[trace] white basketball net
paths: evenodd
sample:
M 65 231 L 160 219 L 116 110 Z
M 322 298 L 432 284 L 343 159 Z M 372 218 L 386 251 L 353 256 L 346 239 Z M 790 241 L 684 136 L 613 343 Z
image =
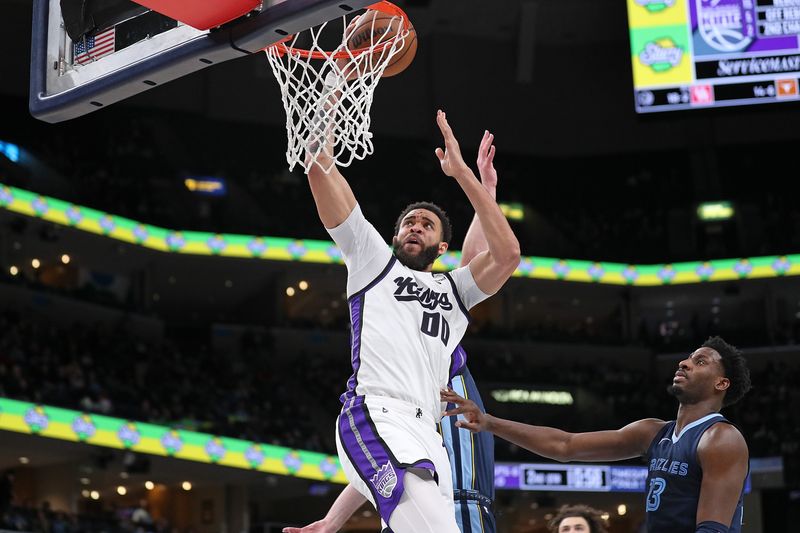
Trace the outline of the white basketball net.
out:
M 346 168 L 356 159 L 362 160 L 373 152 L 370 112 L 374 92 L 389 62 L 403 47 L 409 32 L 398 14 L 389 23 L 389 28 L 399 28 L 396 34 L 369 32 L 374 38 L 354 52 L 347 45 L 359 25 L 357 20 L 376 12 L 368 11 L 349 22 L 342 16 L 342 42 L 333 52 L 322 49 L 317 41 L 329 25 L 337 26 L 337 22 L 328 22 L 295 35 L 289 41 L 272 46 L 265 51 L 280 87 L 285 110 L 288 141 L 286 156 L 290 171 L 299 163 L 307 172 L 316 163 L 327 173 L 335 164 Z M 293 48 L 302 34 L 312 41 L 305 54 Z M 373 15 L 371 26 L 375 29 L 376 19 Z M 383 25 L 385 19 L 378 21 Z

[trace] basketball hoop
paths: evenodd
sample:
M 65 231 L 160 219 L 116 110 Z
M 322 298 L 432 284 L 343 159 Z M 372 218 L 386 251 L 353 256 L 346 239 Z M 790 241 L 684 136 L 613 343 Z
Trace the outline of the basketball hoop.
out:
M 318 164 L 327 172 L 335 165 L 347 167 L 356 159 L 362 160 L 373 152 L 370 113 L 374 92 L 388 65 L 401 50 L 412 28 L 406 15 L 400 8 L 387 1 L 382 1 L 368 7 L 366 11 L 348 21 L 346 16 L 341 17 L 341 33 L 335 20 L 288 37 L 264 50 L 280 87 L 285 110 L 288 142 L 286 156 L 290 171 L 299 163 L 307 173 L 313 164 Z M 364 44 L 351 49 L 352 43 L 359 40 L 355 34 L 365 27 L 370 30 Z M 319 43 L 327 31 L 329 40 L 333 32 L 333 50 L 327 50 Z M 375 28 L 379 16 L 383 22 L 390 17 L 388 28 Z M 364 16 L 373 11 L 371 22 Z

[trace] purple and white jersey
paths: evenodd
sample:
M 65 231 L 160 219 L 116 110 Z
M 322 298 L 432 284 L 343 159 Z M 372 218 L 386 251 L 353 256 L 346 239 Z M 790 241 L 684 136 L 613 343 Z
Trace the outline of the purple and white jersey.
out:
M 347 291 L 352 323 L 351 358 L 354 373 L 348 381 L 348 389 L 341 397 L 342 403 L 355 396 L 371 395 L 388 397 L 406 401 L 438 416 L 441 406 L 439 392 L 448 382 L 452 356 L 463 336 L 469 323 L 468 310 L 489 296 L 478 288 L 468 266 L 446 273 L 432 273 L 413 270 L 400 264 L 375 228 L 365 219 L 358 204 L 342 224 L 328 231 L 341 250 L 348 269 Z

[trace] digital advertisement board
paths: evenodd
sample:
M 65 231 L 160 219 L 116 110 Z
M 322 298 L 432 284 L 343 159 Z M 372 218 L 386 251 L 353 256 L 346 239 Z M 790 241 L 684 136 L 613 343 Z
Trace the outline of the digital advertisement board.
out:
M 797 42 L 800 31 L 800 0 L 627 0 L 634 85 L 635 108 L 638 113 L 796 101 L 798 97 L 798 76 L 800 72 L 800 47 Z

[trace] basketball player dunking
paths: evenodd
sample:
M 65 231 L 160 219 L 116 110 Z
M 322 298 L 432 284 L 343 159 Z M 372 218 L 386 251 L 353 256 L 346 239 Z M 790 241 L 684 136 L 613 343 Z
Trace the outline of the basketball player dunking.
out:
M 440 429 L 450 461 L 456 521 L 461 533 L 495 533 L 496 523 L 493 513 L 494 487 L 494 440 L 492 435 L 486 432 L 471 436 L 467 430 L 456 427 L 457 417 L 450 417 L 441 421 Z M 345 523 L 365 502 L 366 498 L 349 484 L 340 494 L 324 518 L 304 527 L 288 527 L 283 529 L 283 533 L 336 533 Z M 483 404 L 479 391 L 466 364 L 466 354 L 459 345 L 452 357 L 450 388 L 459 394 L 474 401 L 483 410 Z M 494 136 L 486 131 L 481 142 L 477 162 L 482 185 L 495 200 L 498 177 L 493 163 L 495 153 Z M 466 265 L 480 253 L 489 248 L 479 219 L 476 215 L 464 239 L 460 266 Z
M 443 211 L 432 203 L 412 204 L 403 211 L 396 225 L 392 252 L 374 228 L 364 217 L 347 182 L 335 167 L 327 174 L 323 171 L 324 161 L 309 170 L 308 177 L 320 218 L 341 250 L 348 270 L 347 290 L 352 322 L 351 359 L 354 372 L 342 397 L 343 407 L 336 426 L 339 457 L 351 486 L 372 503 L 393 533 L 458 533 L 454 515 L 450 464 L 436 426 L 441 411 L 440 392 L 450 377 L 452 357 L 469 323 L 468 310 L 501 288 L 520 263 L 519 244 L 500 209 L 463 160 L 459 146 L 443 112 L 437 112 L 437 122 L 445 141 L 445 150 L 435 150 L 444 173 L 457 181 L 475 210 L 487 240 L 488 250 L 477 255 L 469 264 L 444 275 L 431 273 L 434 260 L 447 250 L 451 234 L 449 222 Z

